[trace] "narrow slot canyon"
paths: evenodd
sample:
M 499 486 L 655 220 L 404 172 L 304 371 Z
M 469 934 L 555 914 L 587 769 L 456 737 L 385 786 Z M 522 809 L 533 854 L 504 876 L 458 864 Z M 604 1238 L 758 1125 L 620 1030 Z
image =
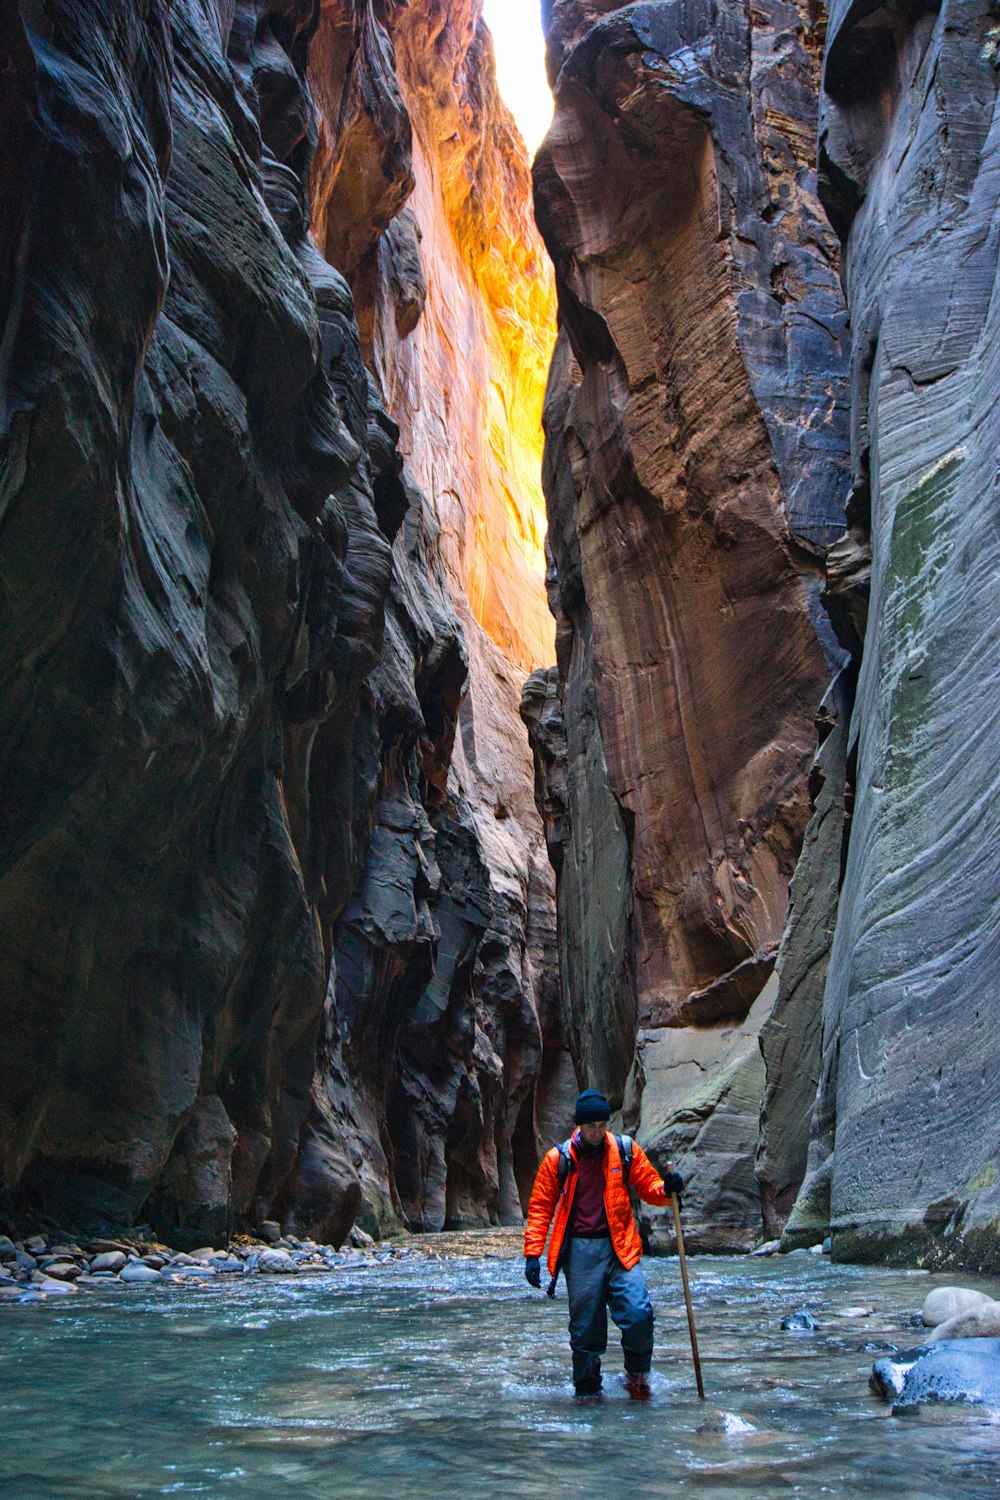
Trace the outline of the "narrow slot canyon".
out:
M 0 1374 L 59 1355 L 56 1312 L 127 1359 L 113 1298 L 135 1293 L 143 1339 L 154 1338 L 158 1296 L 205 1322 L 207 1372 L 247 1330 L 260 1367 L 211 1386 L 235 1468 L 216 1471 L 201 1428 L 175 1488 L 214 1495 L 361 1494 L 360 1452 L 327 1489 L 325 1445 L 371 1433 L 391 1492 L 501 1491 L 514 1444 L 513 1495 L 702 1483 L 764 1500 L 801 1484 L 846 1497 L 927 1473 L 926 1499 L 987 1500 L 985 1429 L 1000 1410 L 1000 1155 L 997 765 L 993 684 L 1000 389 L 1000 22 L 995 1 L 532 0 L 529 17 L 497 0 L 11 0 L 0 21 L 0 1308 L 17 1333 Z M 656 1354 L 623 1348 L 628 1396 L 678 1404 L 681 1438 L 666 1479 L 600 1417 L 563 1419 L 565 1340 L 536 1294 L 563 1290 L 579 1224 L 630 1273 L 644 1254 L 657 1304 Z M 148 1457 L 106 1469 L 75 1393 L 64 1393 L 87 1455 L 76 1490 L 70 1444 L 52 1446 L 53 1481 L 30 1468 L 42 1414 L 35 1388 L 0 1488 L 17 1500 L 165 1493 L 173 1459 L 167 1419 L 150 1425 Z M 964 1469 L 953 1446 L 853 1435 L 867 1375 L 894 1413 L 941 1402 L 983 1418 Z M 686 1334 L 704 1398 L 684 1245 L 720 1409 L 706 1418 L 677 1373 Z M 572 1208 L 588 1124 L 599 1128 L 605 1186 L 593 1221 Z M 392 1414 L 348 1413 L 352 1359 Z M 571 1320 L 572 1395 L 593 1395 L 579 1375 L 587 1337 Z M 792 1370 L 789 1336 L 817 1334 L 806 1374 Z M 186 1363 L 164 1344 L 162 1389 L 177 1393 Z M 562 1482 L 553 1455 L 564 1431 L 583 1442 Z M 473 1427 L 497 1412 L 477 1470 Z M 550 1189 L 555 1231 L 530 1219 Z M 112 1363 L 87 1368 L 112 1400 Z

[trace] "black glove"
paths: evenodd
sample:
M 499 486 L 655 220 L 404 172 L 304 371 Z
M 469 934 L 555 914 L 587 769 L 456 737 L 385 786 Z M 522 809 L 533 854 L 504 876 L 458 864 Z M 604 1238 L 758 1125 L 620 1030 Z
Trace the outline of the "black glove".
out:
M 541 1286 L 541 1275 L 539 1257 L 530 1256 L 525 1258 L 525 1278 L 530 1285 L 539 1290 Z
M 666 1172 L 663 1178 L 663 1188 L 666 1195 L 669 1196 L 675 1195 L 679 1198 L 684 1189 L 684 1181 L 680 1174 L 673 1172 Z

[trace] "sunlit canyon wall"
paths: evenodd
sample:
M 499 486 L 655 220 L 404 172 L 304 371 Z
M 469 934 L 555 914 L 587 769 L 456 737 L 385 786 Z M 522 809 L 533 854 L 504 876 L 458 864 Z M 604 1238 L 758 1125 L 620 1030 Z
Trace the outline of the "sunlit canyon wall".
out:
M 498 101 L 475 8 L 369 5 L 316 7 L 308 0 L 56 1 L 8 7 L 2 22 L 0 452 L 0 925 L 4 937 L 0 1071 L 0 1205 L 7 1219 L 124 1225 L 142 1219 L 176 1242 L 213 1238 L 271 1213 L 293 1228 L 339 1239 L 359 1212 L 370 1226 L 511 1219 L 535 1159 L 537 1123 L 568 1081 L 553 972 L 553 899 L 515 702 L 523 674 L 550 656 L 531 453 L 552 294 L 529 220 L 527 165 Z
M 491 47 L 475 2 L 412 6 L 326 5 L 313 51 L 312 76 L 321 125 L 312 185 L 317 241 L 351 281 L 366 354 L 399 432 L 406 473 L 433 535 L 436 586 L 456 617 L 468 676 L 444 780 L 425 788 L 411 773 L 414 723 L 401 724 L 405 756 L 384 755 L 400 731 L 394 669 L 375 686 L 384 770 L 367 868 L 337 934 L 338 1014 L 362 1163 L 377 1120 L 408 1223 L 427 1227 L 476 1220 L 486 1172 L 502 1217 L 516 1221 L 536 1164 L 539 1139 L 558 1129 L 575 1081 L 561 1026 L 552 875 L 533 798 L 531 754 L 517 708 L 524 676 L 552 654 L 553 624 L 545 596 L 544 501 L 541 491 L 541 407 L 556 321 L 552 273 L 532 216 L 530 175 L 524 148 L 496 91 Z M 399 881 L 420 891 L 421 861 L 412 838 L 430 819 L 441 887 L 433 915 L 441 936 L 431 943 L 398 908 Z M 398 579 L 389 610 L 404 636 L 413 629 L 412 584 Z M 384 1026 L 399 1029 L 399 1074 L 386 1098 Z M 324 1092 L 338 1114 L 343 1105 L 328 1085 Z

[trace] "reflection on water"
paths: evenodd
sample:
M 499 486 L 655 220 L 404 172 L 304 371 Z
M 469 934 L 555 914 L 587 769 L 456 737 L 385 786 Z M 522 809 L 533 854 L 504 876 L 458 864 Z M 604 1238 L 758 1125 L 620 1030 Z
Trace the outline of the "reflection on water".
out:
M 645 1262 L 659 1321 L 651 1403 L 630 1404 L 617 1376 L 620 1355 L 609 1353 L 608 1399 L 599 1405 L 575 1405 L 568 1379 L 564 1294 L 554 1304 L 524 1286 L 520 1260 L 404 1261 L 365 1271 L 296 1279 L 248 1278 L 237 1285 L 92 1293 L 41 1306 L 0 1308 L 0 1389 L 3 1393 L 0 1493 L 6 1500 L 71 1500 L 201 1495 L 236 1500 L 373 1500 L 377 1497 L 545 1497 L 693 1496 L 699 1500 L 903 1496 L 908 1500 L 997 1500 L 1000 1425 L 966 1416 L 940 1421 L 894 1419 L 866 1390 L 868 1372 L 879 1352 L 920 1341 L 908 1324 L 930 1287 L 948 1279 L 848 1268 L 805 1254 L 771 1261 L 701 1259 L 691 1269 L 708 1401 L 696 1398 L 675 1261 Z M 811 1333 L 782 1332 L 781 1317 L 805 1307 L 819 1326 Z

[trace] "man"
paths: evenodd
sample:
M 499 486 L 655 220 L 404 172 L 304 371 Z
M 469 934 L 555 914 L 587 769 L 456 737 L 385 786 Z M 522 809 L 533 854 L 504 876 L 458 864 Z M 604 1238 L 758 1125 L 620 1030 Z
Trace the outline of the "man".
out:
M 629 1196 L 629 1184 L 650 1205 L 665 1206 L 683 1189 L 683 1181 L 677 1172 L 660 1177 L 641 1148 L 626 1137 L 618 1138 L 607 1131 L 611 1109 L 608 1099 L 596 1090 L 586 1090 L 578 1096 L 575 1112 L 576 1131 L 566 1145 L 553 1147 L 542 1160 L 531 1195 L 524 1241 L 525 1276 L 531 1286 L 541 1288 L 540 1259 L 554 1212 L 555 1222 L 548 1252 L 548 1266 L 554 1280 L 560 1269 L 565 1270 L 569 1302 L 569 1325 L 576 1396 L 595 1399 L 601 1392 L 601 1358 L 607 1347 L 607 1308 L 621 1332 L 628 1392 L 633 1400 L 649 1399 L 654 1315 L 640 1263 L 642 1251 Z

